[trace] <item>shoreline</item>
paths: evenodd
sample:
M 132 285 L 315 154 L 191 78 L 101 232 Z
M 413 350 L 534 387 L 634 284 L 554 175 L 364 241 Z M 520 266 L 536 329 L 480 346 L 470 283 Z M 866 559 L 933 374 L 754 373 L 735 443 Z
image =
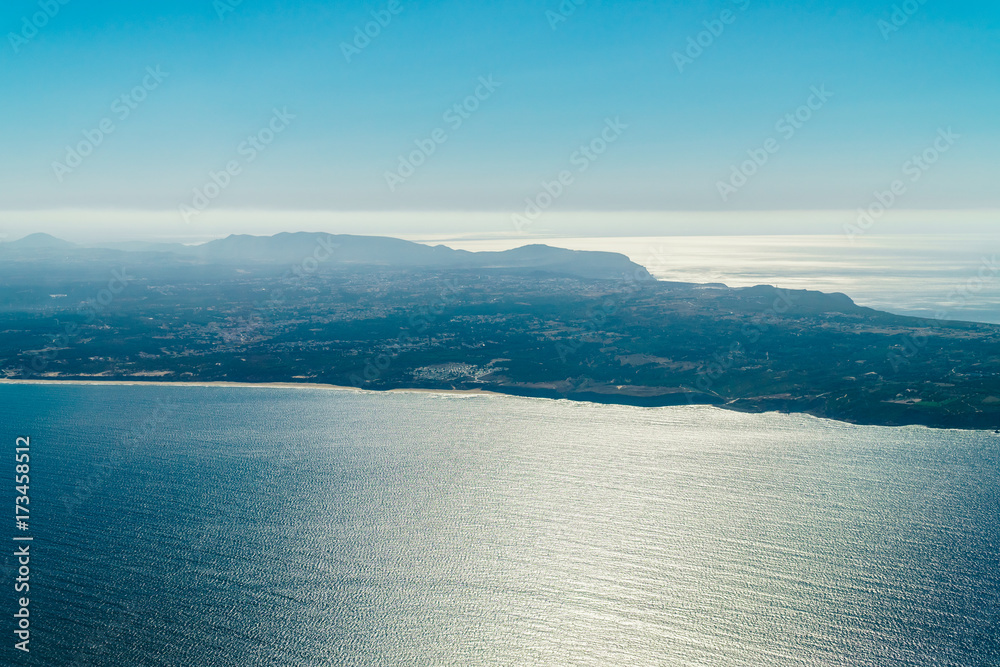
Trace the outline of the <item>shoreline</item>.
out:
M 505 396 L 510 395 L 481 389 L 460 389 L 396 388 L 384 390 L 375 390 L 356 387 L 319 383 L 295 382 L 264 382 L 260 383 L 229 381 L 187 381 L 139 380 L 92 380 L 70 379 L 14 379 L 4 378 L 0 380 L 0 385 L 72 385 L 95 386 L 134 386 L 139 385 L 162 386 L 209 387 L 315 389 L 369 393 L 421 393 L 463 395 L 484 395 Z
M 995 431 L 994 427 L 981 427 L 925 424 L 918 422 L 899 423 L 877 422 L 855 422 L 805 410 L 790 410 L 773 407 L 769 409 L 749 409 L 728 403 L 672 403 L 661 405 L 643 405 L 621 400 L 594 400 L 594 396 L 582 397 L 537 395 L 533 392 L 508 392 L 477 388 L 473 389 L 398 388 L 386 389 L 366 389 L 357 387 L 318 383 L 292 382 L 264 382 L 260 383 L 228 381 L 98 380 L 66 379 L 18 379 L 2 378 L 0 385 L 63 385 L 86 386 L 135 386 L 139 385 L 158 386 L 297 389 L 319 389 L 329 391 L 345 391 L 376 394 L 387 393 L 409 393 L 463 396 L 492 396 L 525 398 L 543 400 L 566 400 L 603 405 L 619 405 L 645 408 L 668 407 L 681 407 L 687 405 L 699 405 L 747 414 L 761 414 L 806 415 L 818 419 L 852 426 L 894 428 L 917 427 L 935 430 L 954 430 L 968 432 L 984 432 Z

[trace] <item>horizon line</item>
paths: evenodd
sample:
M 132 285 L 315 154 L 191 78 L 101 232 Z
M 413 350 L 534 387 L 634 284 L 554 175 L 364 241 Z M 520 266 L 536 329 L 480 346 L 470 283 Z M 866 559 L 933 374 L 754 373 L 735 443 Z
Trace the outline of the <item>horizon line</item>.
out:
M 755 236 L 842 235 L 858 224 L 865 210 L 798 209 L 721 211 L 615 210 L 548 211 L 526 226 L 512 222 L 513 212 L 454 210 L 430 211 L 368 210 L 352 211 L 328 210 L 241 209 L 221 208 L 205 211 L 203 221 L 185 223 L 175 210 L 112 208 L 56 208 L 44 209 L 0 210 L 0 240 L 11 240 L 39 232 L 76 242 L 91 242 L 95 240 L 165 240 L 206 241 L 234 234 L 268 235 L 299 231 L 399 237 L 413 239 L 517 239 L 682 236 Z M 985 233 L 995 233 L 1000 209 L 898 209 L 885 210 L 868 220 L 863 232 L 871 235 Z

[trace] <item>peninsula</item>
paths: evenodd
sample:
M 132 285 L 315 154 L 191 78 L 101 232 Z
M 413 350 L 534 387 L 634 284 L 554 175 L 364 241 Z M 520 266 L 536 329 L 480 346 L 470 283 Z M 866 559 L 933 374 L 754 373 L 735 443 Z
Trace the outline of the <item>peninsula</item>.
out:
M 40 234 L 0 246 L 0 377 L 19 380 L 293 383 L 333 385 L 372 389 L 478 390 L 527 396 L 647 406 L 710 404 L 731 410 L 800 412 L 854 423 L 982 429 L 1000 429 L 1000 326 L 905 317 L 858 306 L 846 295 L 760 286 L 748 288 L 655 281 L 644 268 L 615 253 L 580 252 L 535 245 L 505 252 L 474 253 L 380 237 L 297 233 L 268 237 L 234 236 L 198 246 L 142 243 L 86 248 Z

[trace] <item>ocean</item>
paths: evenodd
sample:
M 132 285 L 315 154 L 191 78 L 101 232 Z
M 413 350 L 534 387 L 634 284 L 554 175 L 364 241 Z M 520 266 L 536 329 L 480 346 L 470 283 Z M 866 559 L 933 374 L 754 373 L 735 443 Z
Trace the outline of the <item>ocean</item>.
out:
M 30 437 L 30 511 L 27 531 L 8 518 L 2 665 L 83 666 L 446 665 L 963 666 L 1000 665 L 1000 434 L 855 426 L 799 415 L 747 415 L 699 405 L 652 409 L 511 397 L 241 387 L 0 385 L 8 497 L 13 499 L 16 437 Z M 15 651 L 16 568 L 13 537 L 30 536 L 30 653 Z

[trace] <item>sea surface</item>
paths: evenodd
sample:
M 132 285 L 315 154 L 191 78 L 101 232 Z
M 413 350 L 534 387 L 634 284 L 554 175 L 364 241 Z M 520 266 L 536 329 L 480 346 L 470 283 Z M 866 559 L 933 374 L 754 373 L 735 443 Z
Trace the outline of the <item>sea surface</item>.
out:
M 4 531 L 2 665 L 64 666 L 467 665 L 871 666 L 1000 666 L 1000 434 L 854 426 L 805 416 L 747 415 L 702 406 L 650 409 L 512 397 L 228 387 L 0 385 L 0 420 L 9 499 L 13 501 L 15 436 L 30 436 L 30 529 L 17 532 L 11 515 Z M 30 655 L 14 651 L 13 535 L 31 535 Z
M 658 279 L 686 282 L 707 283 L 716 282 L 738 287 L 768 284 L 789 289 L 805 289 L 845 293 L 861 305 L 896 313 L 937 319 L 1000 323 L 1000 233 L 993 234 L 861 235 L 850 238 L 845 235 L 745 236 L 693 236 L 517 239 L 489 240 L 434 239 L 430 241 L 468 250 L 505 250 L 531 242 L 580 250 L 603 250 L 623 253 L 646 268 Z

